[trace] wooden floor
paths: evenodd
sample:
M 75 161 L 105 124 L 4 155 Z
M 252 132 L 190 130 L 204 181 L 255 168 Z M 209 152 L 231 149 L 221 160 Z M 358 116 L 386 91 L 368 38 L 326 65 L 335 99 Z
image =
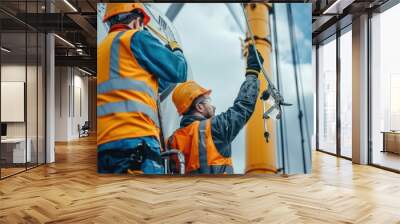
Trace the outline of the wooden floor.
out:
M 375 223 L 400 223 L 400 175 L 372 167 L 353 165 L 348 161 L 321 153 L 313 153 L 313 175 L 297 175 L 286 178 L 277 176 L 249 176 L 218 178 L 192 177 L 188 178 L 168 177 L 143 177 L 100 175 L 96 174 L 96 151 L 94 139 L 85 138 L 85 140 L 57 146 L 56 155 L 57 160 L 55 164 L 39 167 L 21 174 L 0 181 L 0 223 L 177 223 Z
M 373 155 L 373 163 L 376 164 L 386 167 L 392 168 L 393 169 L 400 170 L 400 154 L 397 154 L 389 152 L 383 152 L 376 150 Z
M 1 178 L 4 178 L 27 170 L 27 169 L 31 169 L 36 167 L 37 165 L 36 163 L 34 164 L 31 163 L 30 165 L 28 162 L 27 167 L 25 167 L 25 164 L 18 165 L 18 167 L 12 167 L 0 168 L 1 176 Z
M 21 172 L 26 170 L 25 166 L 24 168 L 0 168 L 1 170 L 1 176 L 2 178 L 5 177 Z

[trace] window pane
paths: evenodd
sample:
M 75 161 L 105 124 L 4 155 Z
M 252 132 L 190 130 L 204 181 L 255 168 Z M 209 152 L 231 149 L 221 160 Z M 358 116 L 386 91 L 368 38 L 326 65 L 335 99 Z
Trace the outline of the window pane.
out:
M 39 59 L 38 70 L 38 163 L 41 164 L 45 163 L 45 68 L 44 70 L 45 64 L 45 55 L 46 57 L 45 48 L 45 36 L 42 32 L 39 35 L 38 55 Z
M 318 144 L 320 150 L 322 150 L 333 153 L 336 153 L 336 42 L 337 41 L 333 40 L 321 46 L 318 49 L 319 70 L 318 73 L 318 111 L 319 118 L 318 125 Z
M 24 21 L 29 21 L 35 24 L 39 21 L 31 21 L 39 18 L 33 13 L 43 13 L 45 2 L 44 0 L 27 1 L 23 0 L 2 0 L 0 3 L 0 8 L 6 8 L 9 14 L 0 11 L 0 16 L 3 20 L 0 24 L 0 43 L 2 48 L 0 64 L 1 66 L 1 86 L 2 102 L 0 109 L 2 116 L 1 120 L 2 124 L 2 142 L 0 146 L 1 155 L 0 160 L 1 174 L 1 178 L 5 177 L 35 166 L 39 163 L 44 163 L 44 130 L 45 122 L 44 103 L 45 95 L 44 74 L 45 54 L 44 50 L 45 42 L 45 38 L 44 34 L 23 22 Z
M 400 33 L 392 27 L 397 27 L 400 20 L 400 5 L 397 5 L 392 8 L 380 14 L 375 15 L 372 19 L 372 78 L 371 82 L 372 88 L 372 140 L 373 146 L 372 163 L 393 169 L 400 170 L 400 113 L 399 109 L 400 81 L 400 64 L 398 58 L 398 52 L 400 52 L 400 44 L 399 46 Z
M 26 170 L 25 163 L 31 159 L 30 152 L 30 144 L 26 140 L 25 98 L 27 69 L 26 64 L 26 34 L 24 30 L 8 30 L 11 26 L 1 30 L 1 48 L 7 50 L 1 50 L 1 104 L 0 108 L 1 112 L 1 122 L 3 127 L 1 144 L 0 148 L 1 152 L 1 178 Z M 8 18 L 7 16 L 0 13 L 0 17 Z
M 28 164 L 28 168 L 33 167 L 37 165 L 37 118 L 37 77 L 38 71 L 37 64 L 38 58 L 37 45 L 37 40 L 38 40 L 36 32 L 27 33 L 28 42 L 28 51 L 27 74 L 27 100 L 26 98 L 27 104 L 27 138 L 31 153 L 30 154 L 30 158 Z
M 341 131 L 341 155 L 347 157 L 352 158 L 352 34 L 351 30 L 348 32 L 343 34 L 340 38 L 340 70 L 340 109 Z

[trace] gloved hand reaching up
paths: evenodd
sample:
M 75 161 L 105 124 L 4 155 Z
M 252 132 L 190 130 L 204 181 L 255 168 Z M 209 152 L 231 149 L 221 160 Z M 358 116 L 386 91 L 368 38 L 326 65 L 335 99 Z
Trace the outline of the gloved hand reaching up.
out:
M 179 45 L 176 41 L 169 41 L 167 45 L 165 46 L 172 51 L 178 51 L 182 52 L 182 50 Z
M 250 44 L 248 48 L 247 66 L 246 71 L 246 75 L 254 75 L 258 76 L 259 73 L 261 69 L 260 65 L 258 62 L 256 54 L 257 53 L 262 67 L 264 60 L 260 53 L 258 51 L 253 44 Z

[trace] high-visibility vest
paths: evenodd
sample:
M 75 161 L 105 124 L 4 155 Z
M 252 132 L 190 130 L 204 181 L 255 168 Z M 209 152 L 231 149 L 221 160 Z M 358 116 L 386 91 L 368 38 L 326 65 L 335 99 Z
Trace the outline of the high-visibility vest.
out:
M 97 114 L 98 120 L 97 141 L 98 145 L 113 141 L 130 138 L 134 138 L 148 136 L 153 136 L 159 139 L 159 124 L 157 106 L 158 82 L 154 75 L 153 75 L 141 67 L 133 54 L 131 47 L 131 41 L 137 30 L 127 29 L 110 32 L 98 47 L 97 60 L 98 65 L 97 90 Z
M 168 148 L 180 150 L 185 155 L 185 173 L 190 174 L 232 174 L 233 172 L 232 161 L 230 157 L 224 157 L 220 154 L 213 141 L 211 131 L 211 119 L 200 121 L 196 121 L 189 125 L 175 131 L 168 141 Z

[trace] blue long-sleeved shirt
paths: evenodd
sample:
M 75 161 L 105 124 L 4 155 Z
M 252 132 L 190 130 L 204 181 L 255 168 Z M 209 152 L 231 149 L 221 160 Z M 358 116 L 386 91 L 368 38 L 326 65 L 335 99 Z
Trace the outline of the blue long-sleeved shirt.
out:
M 166 47 L 157 39 L 153 36 L 146 30 L 142 30 L 135 33 L 132 38 L 131 44 L 131 48 L 134 55 L 140 66 L 141 66 L 146 70 L 157 77 L 159 82 L 159 92 L 161 92 L 167 87 L 169 83 L 177 83 L 186 81 L 187 77 L 187 63 L 185 58 L 180 51 L 175 51 L 173 52 Z
M 260 83 L 256 75 L 247 75 L 245 80 L 241 86 L 239 93 L 234 102 L 233 106 L 224 112 L 211 118 L 211 132 L 213 141 L 220 154 L 225 157 L 231 157 L 231 143 L 248 121 L 252 115 L 254 111 L 260 87 Z M 181 127 L 185 127 L 198 120 L 205 120 L 205 117 L 193 115 L 184 115 L 180 123 Z

